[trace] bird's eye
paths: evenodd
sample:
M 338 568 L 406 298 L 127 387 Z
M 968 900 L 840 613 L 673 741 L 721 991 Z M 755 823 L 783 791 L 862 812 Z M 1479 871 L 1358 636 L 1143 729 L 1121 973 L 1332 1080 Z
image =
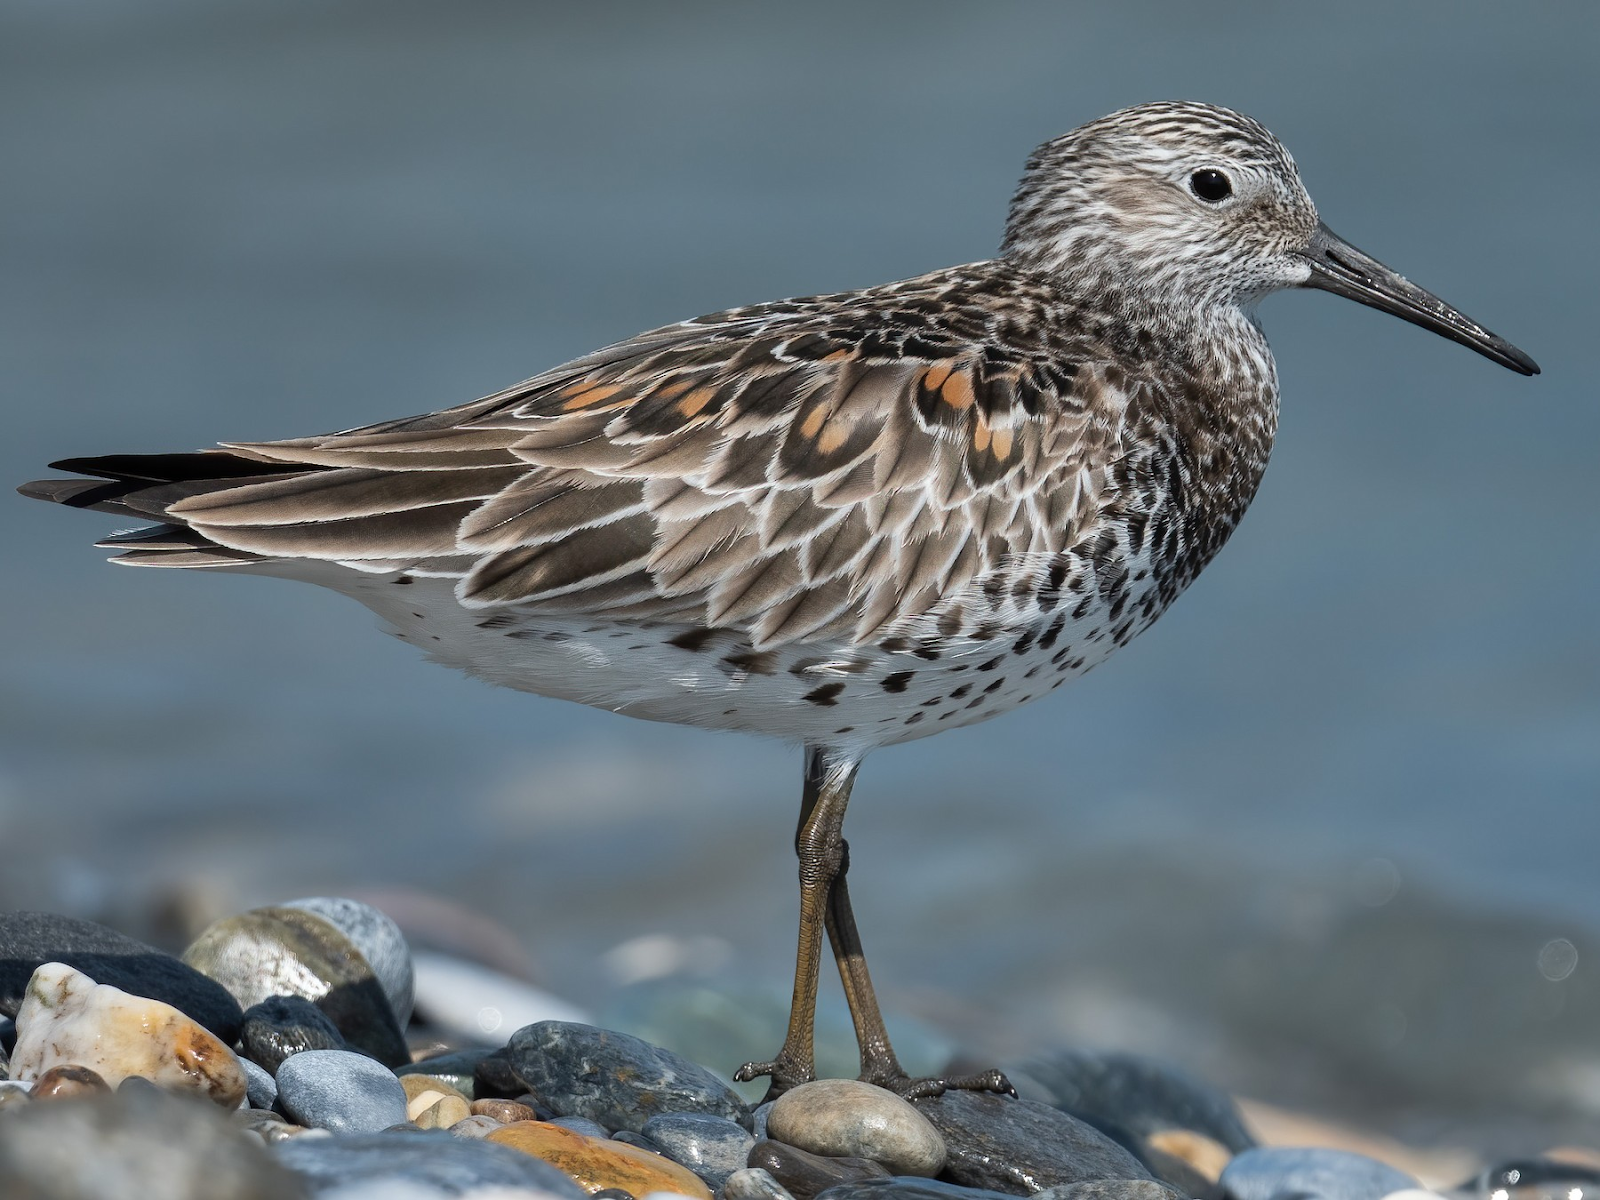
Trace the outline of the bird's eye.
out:
M 1232 194 L 1232 184 L 1227 175 L 1217 169 L 1203 169 L 1193 173 L 1190 178 L 1191 189 L 1198 198 L 1209 203 L 1219 203 Z

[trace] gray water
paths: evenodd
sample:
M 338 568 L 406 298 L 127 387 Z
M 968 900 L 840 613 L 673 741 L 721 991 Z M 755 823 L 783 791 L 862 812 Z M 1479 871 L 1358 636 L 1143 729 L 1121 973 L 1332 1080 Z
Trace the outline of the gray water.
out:
M 1600 10 L 1590 5 L 1005 4 L 595 5 L 381 0 L 0 0 L 0 479 L 20 483 L 63 454 L 162 450 L 326 431 L 466 400 L 635 330 L 728 305 L 873 283 L 991 254 L 1020 163 L 1034 143 L 1126 103 L 1199 97 L 1251 111 L 1285 140 L 1332 227 L 1531 351 L 1546 373 L 1525 381 L 1422 331 L 1324 294 L 1276 296 L 1262 312 L 1283 375 L 1283 433 L 1259 500 L 1227 551 L 1153 631 L 1076 686 L 1008 718 L 874 756 L 852 811 L 853 892 L 890 1005 L 993 1055 L 1072 1040 L 1166 1053 L 1265 1098 L 1405 1123 L 1411 1134 L 1536 1144 L 1600 1115 L 1600 535 L 1593 347 L 1600 154 Z M 639 723 L 489 688 L 423 663 L 342 598 L 275 581 L 112 570 L 89 545 L 106 520 L 0 497 L 0 903 L 136 919 L 181 893 L 221 907 L 378 885 L 434 892 L 482 908 L 524 939 L 549 987 L 603 1004 L 602 951 L 635 934 L 710 935 L 730 948 L 723 981 L 781 992 L 792 948 L 791 834 L 800 764 L 792 748 Z M 1540 951 L 1558 938 L 1577 948 L 1577 968 L 1560 975 Z

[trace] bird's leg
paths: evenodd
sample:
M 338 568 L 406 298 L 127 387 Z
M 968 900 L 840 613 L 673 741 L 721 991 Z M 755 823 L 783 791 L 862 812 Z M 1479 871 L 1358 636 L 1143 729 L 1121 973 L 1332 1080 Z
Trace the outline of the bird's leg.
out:
M 814 1024 L 822 939 L 833 884 L 843 859 L 842 824 L 859 760 L 808 748 L 805 788 L 796 840 L 800 883 L 800 921 L 791 1009 L 785 1039 L 774 1061 L 743 1064 L 733 1078 L 741 1083 L 766 1075 L 771 1079 L 768 1100 L 797 1085 L 815 1079 Z
M 839 868 L 834 880 L 825 917 L 826 929 L 842 981 L 860 1051 L 861 1070 L 860 1079 L 896 1093 L 907 1099 L 939 1095 L 948 1090 L 972 1090 L 1016 1094 L 1014 1087 L 998 1068 L 969 1076 L 912 1078 L 903 1070 L 893 1050 L 875 994 L 849 900 L 847 878 L 849 863 L 848 844 L 841 841 L 842 851 Z

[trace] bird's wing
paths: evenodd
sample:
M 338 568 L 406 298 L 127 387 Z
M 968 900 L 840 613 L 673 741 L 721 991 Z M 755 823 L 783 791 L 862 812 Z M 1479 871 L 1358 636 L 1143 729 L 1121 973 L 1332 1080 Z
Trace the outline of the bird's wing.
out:
M 820 319 L 801 306 L 735 312 L 646 333 L 467 406 L 408 420 L 293 441 L 228 444 L 252 460 L 281 463 L 286 474 L 177 498 L 165 515 L 225 548 L 268 557 L 328 559 L 359 567 L 455 576 L 460 602 L 473 607 L 515 606 L 607 618 L 689 623 L 744 631 L 757 649 L 812 638 L 867 640 L 930 612 L 955 593 L 981 585 L 1004 561 L 1049 555 L 1077 542 L 1093 518 L 1119 425 L 1094 368 L 997 353 L 993 345 L 917 319 L 913 335 L 886 341 L 898 314 L 878 310 L 860 320 Z

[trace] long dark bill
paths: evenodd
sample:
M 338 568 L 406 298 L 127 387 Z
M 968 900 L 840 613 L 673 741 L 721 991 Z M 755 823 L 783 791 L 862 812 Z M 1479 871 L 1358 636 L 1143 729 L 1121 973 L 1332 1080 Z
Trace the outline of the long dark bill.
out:
M 1540 368 L 1527 354 L 1355 247 L 1320 222 L 1304 254 L 1312 269 L 1305 286 L 1328 291 L 1391 314 L 1470 348 L 1501 365 L 1527 376 L 1540 374 Z

